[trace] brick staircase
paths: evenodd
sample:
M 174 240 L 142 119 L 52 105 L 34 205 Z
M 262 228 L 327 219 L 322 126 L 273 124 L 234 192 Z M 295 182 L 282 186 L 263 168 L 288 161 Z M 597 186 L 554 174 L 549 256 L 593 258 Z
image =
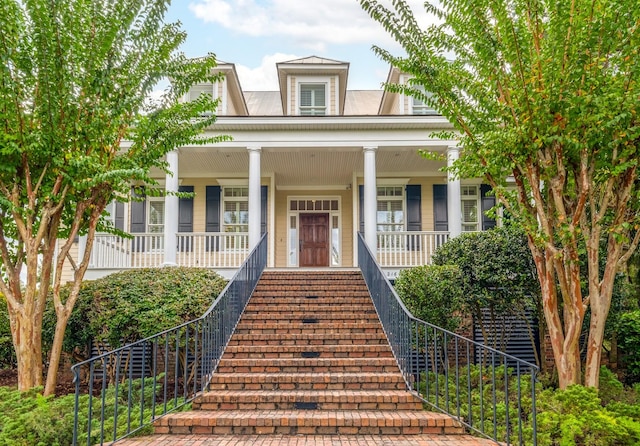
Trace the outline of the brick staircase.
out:
M 406 385 L 392 355 L 363 279 L 358 271 L 319 272 L 289 272 L 265 271 L 227 348 L 207 392 L 193 402 L 193 411 L 168 415 L 155 423 L 155 433 L 166 437 L 195 434 L 222 435 L 394 435 L 411 436 L 423 434 L 440 435 L 457 435 L 465 433 L 460 424 L 446 415 L 424 411 L 420 400 L 406 390 Z

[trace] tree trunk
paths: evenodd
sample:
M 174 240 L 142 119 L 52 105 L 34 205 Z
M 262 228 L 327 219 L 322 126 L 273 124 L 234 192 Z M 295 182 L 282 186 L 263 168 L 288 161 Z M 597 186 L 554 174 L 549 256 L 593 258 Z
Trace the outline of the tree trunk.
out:
M 12 319 L 11 330 L 17 360 L 18 374 L 18 390 L 22 391 L 26 391 L 32 388 L 42 386 L 43 380 L 43 375 L 41 331 L 32 315 L 22 313 L 18 311 Z
M 59 369 L 61 355 L 65 332 L 70 315 L 70 313 L 64 312 L 64 314 L 57 314 L 56 324 L 52 348 L 50 354 L 50 362 L 47 373 L 44 395 L 47 396 L 55 394 L 55 390 L 57 385 L 57 377 Z

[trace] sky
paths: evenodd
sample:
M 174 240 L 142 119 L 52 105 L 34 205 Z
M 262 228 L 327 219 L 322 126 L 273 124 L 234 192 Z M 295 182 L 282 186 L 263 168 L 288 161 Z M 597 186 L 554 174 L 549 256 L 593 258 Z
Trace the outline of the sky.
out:
M 166 17 L 169 22 L 180 21 L 188 37 L 181 49 L 188 57 L 197 57 L 213 52 L 218 60 L 235 64 L 243 91 L 277 90 L 276 63 L 313 55 L 350 63 L 348 88 L 354 90 L 379 89 L 389 73 L 389 66 L 375 55 L 371 49 L 374 44 L 400 55 L 401 50 L 382 27 L 363 11 L 358 0 L 173 0 Z M 422 6 L 424 0 L 408 0 L 420 24 L 428 22 Z

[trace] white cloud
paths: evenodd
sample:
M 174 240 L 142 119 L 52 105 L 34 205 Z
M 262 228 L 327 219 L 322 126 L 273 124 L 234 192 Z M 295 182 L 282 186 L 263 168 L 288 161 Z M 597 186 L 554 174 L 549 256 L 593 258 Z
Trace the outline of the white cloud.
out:
M 242 65 L 236 64 L 236 68 L 243 90 L 248 91 L 271 91 L 278 90 L 278 81 L 277 76 L 276 63 L 300 58 L 301 56 L 279 53 L 263 56 L 260 66 L 252 68 Z
M 189 4 L 189 9 L 200 19 L 208 23 L 215 23 L 239 33 L 255 37 L 271 36 L 286 37 L 299 46 L 323 53 L 329 44 L 351 44 L 358 43 L 390 45 L 391 39 L 378 23 L 371 19 L 356 0 L 196 0 Z M 422 5 L 424 0 L 408 0 L 420 24 L 428 23 Z

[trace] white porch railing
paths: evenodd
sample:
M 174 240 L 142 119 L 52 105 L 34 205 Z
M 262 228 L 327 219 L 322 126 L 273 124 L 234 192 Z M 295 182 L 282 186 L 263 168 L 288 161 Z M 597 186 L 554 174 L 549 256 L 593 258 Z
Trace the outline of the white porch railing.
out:
M 209 268 L 222 267 L 239 267 L 249 254 L 248 233 L 177 233 L 178 249 L 178 263 L 180 266 L 203 267 Z
M 383 267 L 409 267 L 423 265 L 431 263 L 431 257 L 434 251 L 448 240 L 449 236 L 449 232 L 423 231 L 396 231 L 392 232 L 377 232 L 377 259 L 379 264 Z
M 95 236 L 94 244 L 91 256 L 90 268 L 97 269 L 119 269 L 153 267 L 161 266 L 164 262 L 164 235 L 160 233 L 135 233 L 132 239 L 127 239 L 113 235 L 99 234 Z M 246 258 L 249 252 L 248 245 L 248 233 L 178 233 L 177 238 L 177 265 L 209 268 L 224 267 L 239 267 Z

